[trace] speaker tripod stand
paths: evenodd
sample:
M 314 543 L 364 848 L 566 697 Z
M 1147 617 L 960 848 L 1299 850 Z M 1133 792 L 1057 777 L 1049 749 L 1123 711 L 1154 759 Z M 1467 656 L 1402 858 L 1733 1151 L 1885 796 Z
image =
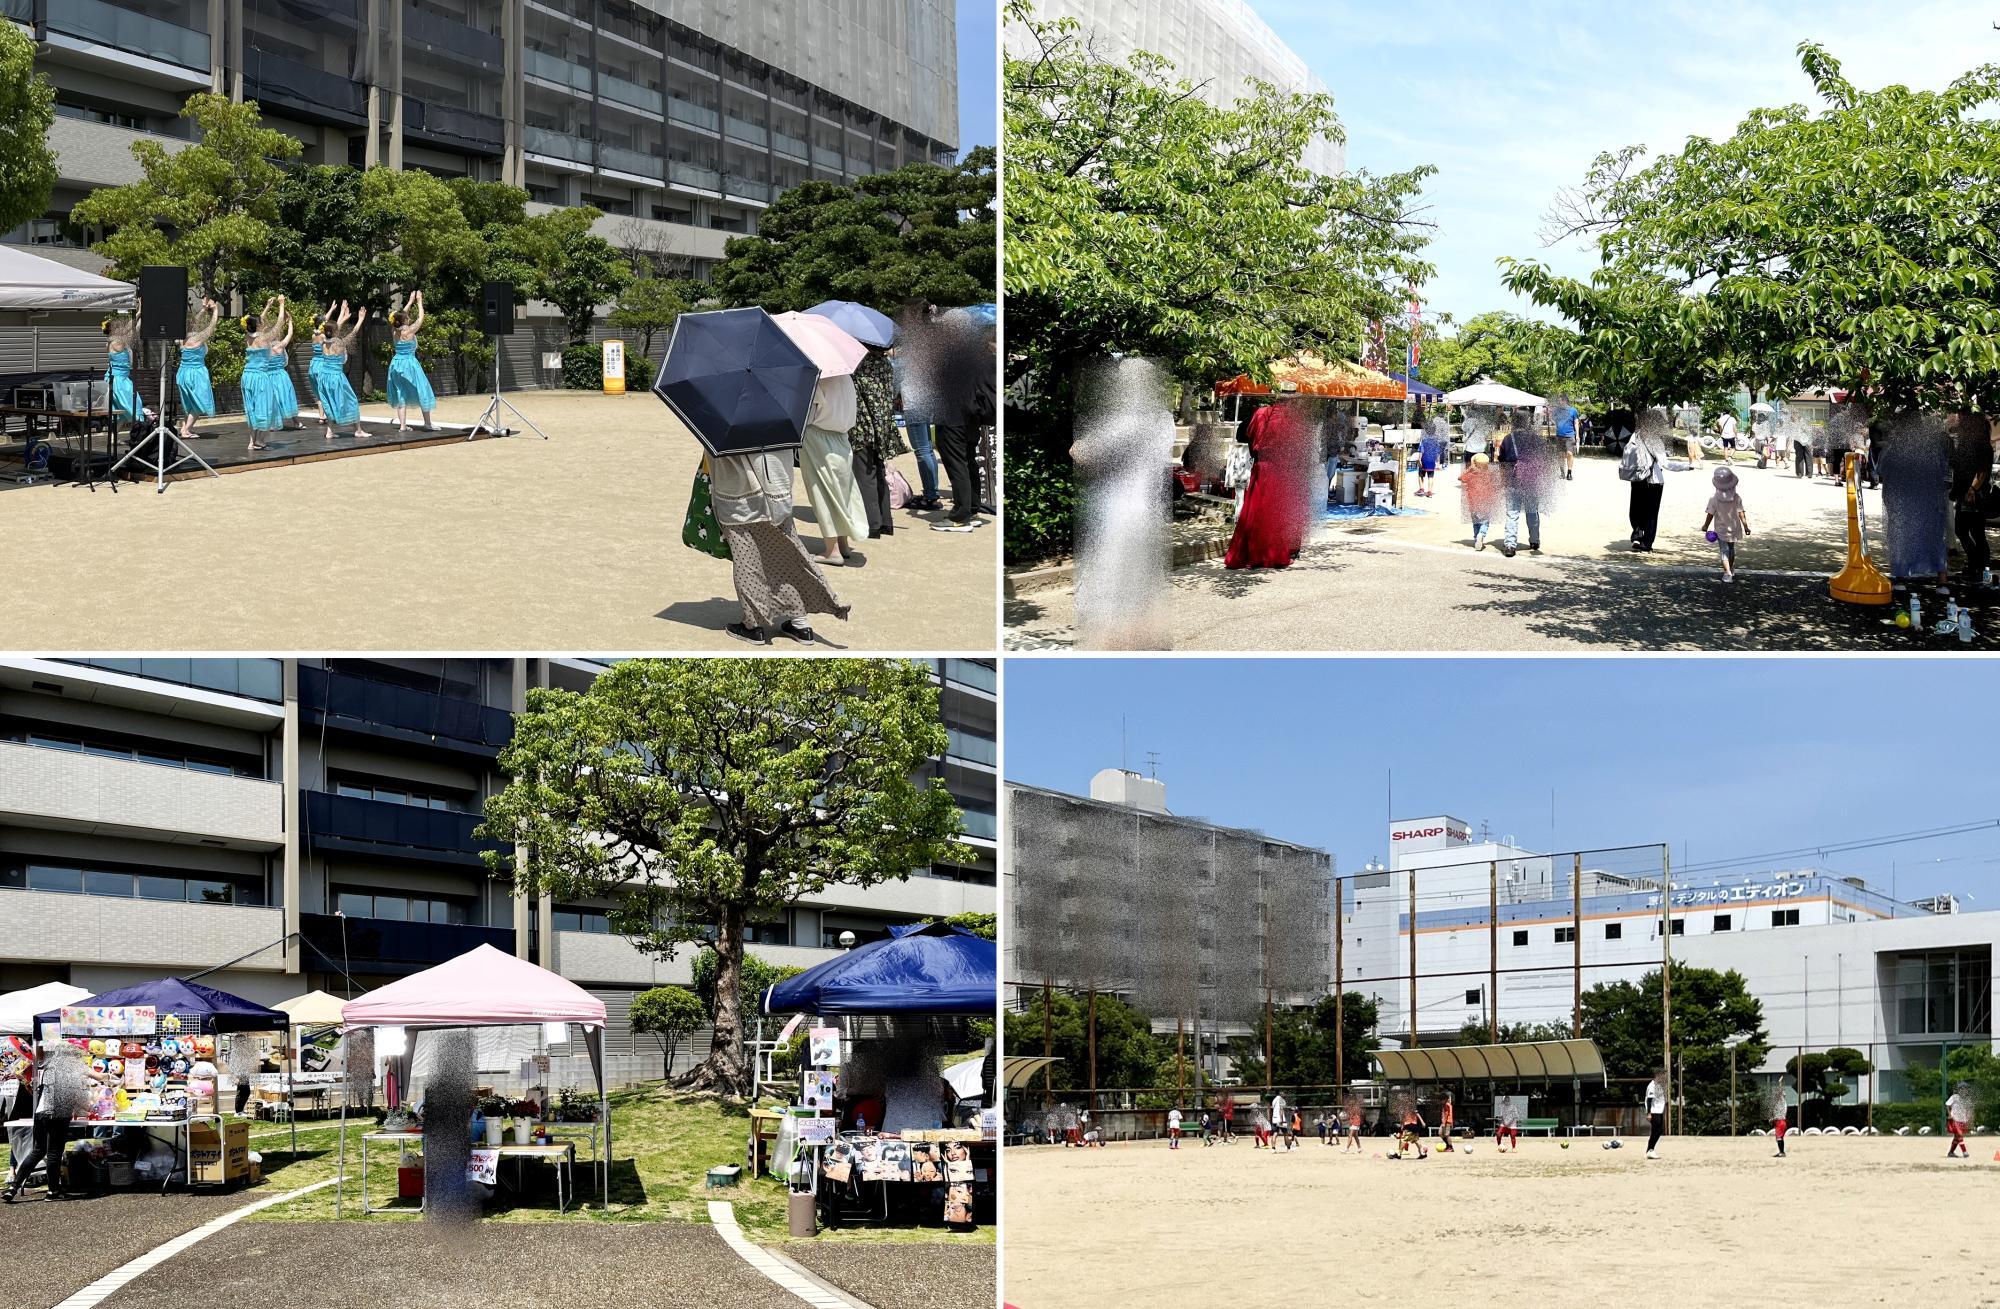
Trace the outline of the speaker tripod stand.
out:
M 212 477 L 220 477 L 168 424 L 166 402 L 167 380 L 163 347 L 160 374 L 160 398 L 157 422 L 152 431 L 137 441 L 129 451 L 112 465 L 106 474 L 106 480 L 114 483 L 119 469 L 126 463 L 136 461 L 140 467 L 152 470 L 156 477 L 156 493 L 164 493 L 168 474 L 189 461 L 196 463 Z M 169 454 L 178 449 L 180 455 L 169 462 Z
M 467 440 L 476 439 L 483 430 L 499 436 L 509 430 L 501 423 L 502 411 L 511 415 L 529 430 L 546 441 L 548 437 L 525 415 L 503 397 L 501 390 L 501 355 L 503 338 L 495 333 L 493 337 L 494 347 L 493 390 L 487 406 L 468 433 Z

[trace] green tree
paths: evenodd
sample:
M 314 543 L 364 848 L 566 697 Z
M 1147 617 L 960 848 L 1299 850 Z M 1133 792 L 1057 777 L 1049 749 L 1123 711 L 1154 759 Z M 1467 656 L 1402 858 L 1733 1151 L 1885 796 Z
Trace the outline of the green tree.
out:
M 989 941 L 997 941 L 997 914 L 968 911 L 950 916 L 943 920 L 948 925 L 962 928 L 976 934 Z
M 639 334 L 641 354 L 651 358 L 655 335 L 663 332 L 670 333 L 680 314 L 692 311 L 704 289 L 697 283 L 645 273 L 636 277 L 625 286 L 607 320 L 611 328 Z
M 1571 1039 L 1573 1035 L 1572 1024 L 1560 1022 L 1532 1023 L 1501 1023 L 1496 1041 L 1487 1022 L 1480 1020 L 1470 1020 L 1463 1024 L 1458 1034 L 1457 1043 L 1463 1045 L 1503 1043 L 1507 1044 Z
M 630 1005 L 630 1022 L 633 1032 L 653 1035 L 661 1046 L 665 1071 L 670 1075 L 675 1055 L 681 1040 L 708 1021 L 708 1009 L 694 992 L 684 987 L 668 985 L 649 989 L 633 996 Z
M 1568 206 L 1561 231 L 1595 238 L 1601 265 L 1587 283 L 1557 276 L 1539 263 L 1502 260 L 1509 286 L 1568 316 L 1582 332 L 1575 363 L 1636 399 L 1667 399 L 1738 382 L 1766 392 L 1822 385 L 1875 392 L 1891 410 L 2000 400 L 2000 306 L 1995 305 L 1995 275 L 2000 266 L 2000 125 L 1991 109 L 2000 96 L 2000 65 L 1983 64 L 1936 93 L 1895 86 L 1864 92 L 1841 75 L 1839 62 L 1817 44 L 1802 43 L 1798 60 L 1822 104 L 1755 110 L 1723 141 L 1692 137 L 1681 151 L 1643 165 L 1643 146 L 1601 156 Z
M 1675 964 L 1672 970 L 1672 1033 L 1677 1091 L 1685 1092 L 1684 1123 L 1694 1133 L 1726 1132 L 1730 1118 L 1730 1042 L 1737 1042 L 1737 1069 L 1755 1069 L 1770 1051 L 1760 1002 L 1749 992 L 1742 974 Z M 1654 970 L 1637 981 L 1602 982 L 1583 992 L 1582 1033 L 1597 1044 L 1611 1078 L 1626 1082 L 1625 1092 L 1634 1099 L 1660 1064 L 1663 1003 L 1660 971 Z
M 469 302 L 470 288 L 484 272 L 489 255 L 487 244 L 466 218 L 458 193 L 445 181 L 427 173 L 378 167 L 361 174 L 362 202 L 371 209 L 391 243 L 378 254 L 381 285 L 405 293 L 425 289 L 427 300 Z M 386 312 L 387 303 L 374 305 L 378 312 Z
M 1351 990 L 1345 995 L 1342 1007 L 1344 1077 L 1335 1078 L 1334 1039 L 1336 1008 L 1333 996 L 1323 997 L 1306 1009 L 1277 1011 L 1273 1016 L 1271 1037 L 1273 1072 L 1270 1083 L 1281 1086 L 1328 1085 L 1365 1079 L 1373 1075 L 1369 1059 L 1381 1046 L 1374 1032 L 1379 1020 L 1377 1001 Z M 1261 1030 L 1238 1040 L 1231 1049 L 1238 1081 L 1245 1085 L 1264 1085 L 1263 1034 Z
M 582 693 L 534 689 L 498 762 L 512 780 L 486 803 L 483 833 L 504 847 L 523 846 L 528 857 L 518 865 L 504 849 L 487 855 L 493 872 L 543 896 L 609 899 L 611 927 L 646 953 L 669 959 L 684 945 L 708 943 L 717 955 L 715 1041 L 708 1057 L 684 1081 L 739 1096 L 749 1085 L 743 1058 L 741 979 L 746 928 L 833 884 L 868 887 L 932 863 L 970 857 L 957 840 L 962 818 L 948 790 L 920 773 L 946 746 L 937 688 L 923 664 L 892 659 L 679 659 L 618 662 Z
M 58 178 L 55 155 L 47 139 L 54 119 L 54 89 L 48 78 L 34 69 L 35 45 L 31 39 L 12 23 L 0 23 L 0 231 L 44 216 Z
M 1976 1122 L 2000 1128 L 2000 1057 L 1985 1042 L 1951 1047 L 1944 1059 L 1945 1076 L 1941 1078 L 1937 1066 L 1910 1066 L 1902 1071 L 1913 1098 L 1928 1110 L 1925 1121 L 1941 1127 L 1944 1100 L 1958 1085 L 1967 1084 L 1972 1088 Z
M 1418 256 L 1429 234 L 1410 209 L 1429 166 L 1377 179 L 1363 169 L 1328 178 L 1305 167 L 1303 153 L 1314 137 L 1344 138 L 1330 96 L 1284 94 L 1266 84 L 1228 108 L 1212 107 L 1164 60 L 1140 52 L 1125 65 L 1099 60 L 1073 20 L 1036 21 L 1024 0 L 1010 0 L 1008 22 L 1024 30 L 1031 53 L 1004 60 L 1004 96 L 1007 154 L 1005 267 L 1014 371 L 1038 375 L 1041 393 L 1062 404 L 1075 362 L 1119 349 L 1163 358 L 1182 380 L 1198 387 L 1242 371 L 1265 377 L 1269 363 L 1305 346 L 1331 358 L 1353 358 L 1364 322 L 1399 311 L 1409 286 L 1432 271 Z
M 170 154 L 157 140 L 139 139 L 130 148 L 144 175 L 136 183 L 97 190 L 73 208 L 75 222 L 106 228 L 108 235 L 92 247 L 111 261 L 110 276 L 135 281 L 141 267 L 155 263 L 187 266 L 194 290 L 223 300 L 252 261 L 264 253 L 278 217 L 278 191 L 286 173 L 279 161 L 295 158 L 303 147 L 291 134 L 264 127 L 255 102 L 233 103 L 226 97 L 202 91 L 189 97 L 181 113 L 198 127 L 198 142 Z
M 1849 1093 L 1852 1079 L 1873 1073 L 1873 1065 L 1866 1055 L 1857 1049 L 1838 1047 L 1822 1052 L 1805 1053 L 1794 1057 L 1786 1066 L 1794 1078 L 1801 1104 L 1800 1125 L 1805 1126 L 1807 1096 L 1813 1097 L 1822 1107 L 1829 1106 Z
M 616 299 L 632 277 L 630 265 L 617 249 L 591 229 L 602 211 L 584 206 L 555 210 L 530 217 L 514 229 L 507 243 L 511 256 L 533 272 L 532 294 L 556 306 L 564 318 L 569 341 L 586 341 L 598 305 Z
M 796 966 L 772 964 L 746 951 L 739 967 L 737 990 L 739 1010 L 746 1015 L 759 1012 L 762 994 L 767 988 L 804 971 Z M 722 966 L 720 957 L 711 944 L 697 951 L 691 963 L 691 984 L 708 1020 L 713 1021 L 718 1011 L 719 997 L 718 983 Z
M 287 294 L 303 313 L 330 300 L 385 311 L 392 270 L 382 260 L 394 241 L 393 213 L 364 199 L 362 171 L 337 165 L 307 165 L 288 169 L 276 188 L 277 217 L 260 256 L 244 274 L 244 289 L 249 298 L 279 292 Z
M 919 162 L 847 184 L 813 180 L 784 192 L 761 217 L 756 235 L 732 238 L 711 280 L 714 292 L 732 305 L 761 305 L 774 312 L 805 309 L 827 299 L 848 299 L 891 313 L 912 300 L 954 306 L 994 300 L 995 151 L 980 146 L 952 167 Z
M 1449 335 L 1428 336 L 1423 343 L 1422 380 L 1447 392 L 1487 377 L 1544 397 L 1558 390 L 1577 391 L 1577 380 L 1568 373 L 1567 361 L 1574 348 L 1575 333 L 1562 327 L 1502 311 L 1486 311 L 1467 320 Z
M 1113 995 L 1099 993 L 1096 1003 L 1096 1085 L 1103 1089 L 1154 1087 L 1163 1064 L 1170 1072 L 1176 1048 L 1172 1037 L 1155 1037 L 1146 1016 Z M 1050 993 L 1049 1013 L 1054 1055 L 1063 1062 L 1051 1066 L 1049 1086 L 1056 1092 L 1083 1090 L 1091 1086 L 1088 997 L 1056 991 Z M 1044 1017 L 1041 994 L 1036 992 L 1025 1009 L 1005 1015 L 1005 1048 L 1010 1054 L 1040 1056 L 1044 1049 Z

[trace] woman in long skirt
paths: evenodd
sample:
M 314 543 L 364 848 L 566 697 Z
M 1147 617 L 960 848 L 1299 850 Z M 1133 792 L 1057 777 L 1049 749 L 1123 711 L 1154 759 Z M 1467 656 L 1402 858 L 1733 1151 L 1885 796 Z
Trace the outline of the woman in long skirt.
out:
M 855 424 L 857 413 L 856 391 L 853 376 L 822 377 L 816 386 L 803 437 L 799 466 L 825 542 L 824 562 L 829 566 L 861 566 L 866 558 L 849 547 L 850 539 L 868 533 L 867 513 L 855 474 L 852 448 L 848 434 Z
M 295 385 L 289 371 L 289 345 L 294 335 L 294 323 L 285 297 L 281 295 L 277 298 L 277 319 L 272 328 L 272 332 L 282 338 L 283 348 L 275 355 L 272 379 L 280 410 L 282 427 L 295 430 L 301 426 L 297 421 L 301 408 Z
M 1310 435 L 1301 420 L 1278 402 L 1261 407 L 1245 426 L 1254 465 L 1224 564 L 1229 569 L 1288 566 L 1302 547 L 1304 535 L 1303 510 L 1305 499 L 1303 488 Z
M 322 412 L 329 425 L 326 434 L 329 439 L 336 435 L 354 435 L 360 414 L 358 398 L 346 373 L 346 364 L 367 317 L 367 307 L 362 307 L 349 324 L 349 305 L 343 300 L 331 334 L 325 336 L 314 382 Z
M 728 633 L 742 640 L 768 646 L 776 634 L 809 644 L 816 638 L 804 615 L 828 612 L 844 620 L 851 609 L 840 603 L 796 533 L 793 516 L 791 452 L 782 450 L 711 458 L 708 462 L 713 510 L 731 552 L 734 587 L 743 612 L 743 623 L 727 625 Z
M 215 410 L 213 388 L 206 362 L 207 345 L 219 322 L 220 306 L 213 298 L 205 298 L 201 304 L 209 317 L 180 342 L 180 357 L 175 376 L 175 384 L 183 414 L 180 435 L 183 440 L 192 439 L 197 418 L 214 416 Z
M 407 297 L 401 309 L 389 314 L 394 336 L 394 347 L 387 378 L 387 398 L 396 413 L 398 432 L 407 430 L 407 410 L 413 406 L 419 410 L 426 430 L 432 429 L 431 414 L 435 407 L 435 393 L 416 355 L 415 338 L 426 317 L 422 290 L 416 290 Z
M 333 433 L 331 421 L 323 394 L 325 387 L 323 380 L 326 362 L 326 346 L 329 326 L 340 307 L 329 301 L 324 311 L 314 322 L 311 339 L 311 356 L 308 368 L 308 380 L 321 413 L 323 437 L 332 439 Z
M 146 412 L 140 400 L 132 373 L 131 341 L 138 335 L 141 315 L 135 313 L 131 318 L 122 320 L 108 319 L 101 322 L 101 329 L 107 337 L 110 407 L 113 416 L 136 424 L 145 422 Z
M 854 470 L 866 513 L 870 540 L 893 534 L 887 465 L 901 451 L 895 418 L 896 383 L 888 351 L 872 347 L 854 374 L 858 416 L 850 435 Z

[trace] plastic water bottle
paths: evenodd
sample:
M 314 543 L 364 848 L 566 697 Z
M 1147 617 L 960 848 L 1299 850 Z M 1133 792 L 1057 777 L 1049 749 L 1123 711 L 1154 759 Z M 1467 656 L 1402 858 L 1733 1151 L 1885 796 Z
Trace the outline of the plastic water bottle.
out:
M 1920 596 L 1913 592 L 1910 599 L 1909 610 L 1912 630 L 1918 632 L 1923 630 L 1921 602 Z
M 1994 577 L 1992 568 L 1989 566 L 1983 569 L 1981 581 L 1983 586 L 1993 586 Z
M 1947 629 L 1954 630 L 1958 624 L 1961 612 L 1955 601 L 1947 593 L 1946 600 L 1946 607 L 1945 622 Z
M 1970 610 L 1961 611 L 1957 627 L 1960 644 L 1970 644 L 1974 640 L 1975 634 Z

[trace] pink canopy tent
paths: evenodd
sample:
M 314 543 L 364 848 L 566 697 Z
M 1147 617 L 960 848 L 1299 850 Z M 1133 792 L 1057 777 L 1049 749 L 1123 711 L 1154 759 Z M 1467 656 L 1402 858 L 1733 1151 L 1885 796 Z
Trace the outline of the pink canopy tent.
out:
M 375 990 L 342 1006 L 343 1031 L 394 1026 L 413 1033 L 426 1030 L 573 1023 L 584 1026 L 586 1046 L 596 1078 L 604 1138 L 601 1198 L 608 1208 L 608 1161 L 611 1156 L 611 1126 L 605 1089 L 603 1039 L 606 1011 L 604 1003 L 564 977 L 485 944 L 468 953 Z M 397 1081 L 406 1086 L 413 1041 L 398 1058 Z M 337 1213 L 344 1185 L 345 1106 L 343 1102 L 341 1183 L 337 1190 Z

